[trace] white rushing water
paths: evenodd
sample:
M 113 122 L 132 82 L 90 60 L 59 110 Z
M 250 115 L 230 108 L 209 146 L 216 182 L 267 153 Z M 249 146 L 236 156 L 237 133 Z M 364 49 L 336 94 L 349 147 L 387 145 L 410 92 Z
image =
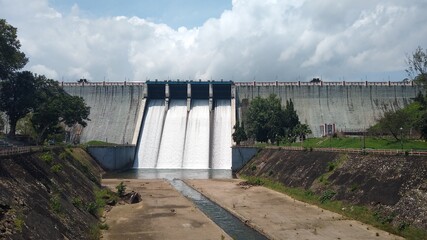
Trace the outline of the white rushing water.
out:
M 211 169 L 231 169 L 232 161 L 232 152 L 231 145 L 232 147 L 231 136 L 232 129 L 231 118 L 231 100 L 217 100 L 215 104 L 214 113 L 213 135 L 212 152 L 211 156 L 212 160 Z
M 205 169 L 209 168 L 209 154 L 210 132 L 210 121 L 209 100 L 192 100 L 191 110 L 189 114 L 186 137 L 185 144 L 183 164 L 182 168 L 189 169 Z
M 164 100 L 150 100 L 148 104 L 147 111 L 143 126 L 142 133 L 138 143 L 139 146 L 137 155 L 134 164 L 134 168 L 155 168 L 158 156 L 159 147 L 162 134 L 163 121 L 165 113 L 165 109 Z
M 187 117 L 187 107 L 186 100 L 171 100 L 164 124 L 163 134 L 160 146 L 159 154 L 157 163 L 156 167 L 165 169 L 166 168 L 182 168 L 182 162 L 184 150 L 185 135 L 186 131 Z

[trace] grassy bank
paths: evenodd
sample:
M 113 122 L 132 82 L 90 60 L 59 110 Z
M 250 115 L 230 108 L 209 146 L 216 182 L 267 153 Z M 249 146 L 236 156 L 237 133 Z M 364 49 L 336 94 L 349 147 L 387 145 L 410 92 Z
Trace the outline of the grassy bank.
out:
M 404 150 L 427 150 L 427 142 L 418 140 L 404 140 L 401 142 L 394 139 L 388 138 L 368 137 L 362 138 L 364 137 L 338 137 L 334 138 L 311 138 L 306 140 L 302 143 L 292 143 L 291 146 L 302 146 L 308 148 L 330 148 L 328 147 L 337 148 L 353 148 L 360 149 L 364 147 L 370 149 L 400 149 L 403 147 Z
M 265 178 L 240 175 L 240 178 L 244 179 L 254 185 L 260 185 L 282 193 L 284 193 L 300 201 L 319 206 L 319 207 L 338 213 L 342 215 L 359 221 L 394 234 L 402 236 L 408 239 L 427 239 L 427 232 L 420 229 L 414 228 L 403 222 L 399 226 L 395 227 L 390 223 L 394 217 L 390 215 L 386 215 L 380 211 L 374 211 L 366 207 L 353 205 L 341 201 L 331 200 L 335 193 L 330 190 L 323 191 L 321 195 L 315 194 L 314 192 L 300 188 L 289 188 L 278 182 Z

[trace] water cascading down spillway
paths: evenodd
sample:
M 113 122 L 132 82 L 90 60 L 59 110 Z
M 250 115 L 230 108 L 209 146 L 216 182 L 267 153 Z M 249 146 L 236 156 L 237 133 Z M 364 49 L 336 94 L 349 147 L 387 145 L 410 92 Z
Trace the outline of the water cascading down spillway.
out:
M 199 83 L 195 85 L 181 82 L 172 84 L 159 82 L 147 83 L 148 93 L 147 104 L 138 141 L 136 159 L 133 168 L 178 169 L 231 169 L 232 156 L 231 149 L 232 144 L 231 135 L 232 128 L 231 83 L 216 86 L 206 83 Z

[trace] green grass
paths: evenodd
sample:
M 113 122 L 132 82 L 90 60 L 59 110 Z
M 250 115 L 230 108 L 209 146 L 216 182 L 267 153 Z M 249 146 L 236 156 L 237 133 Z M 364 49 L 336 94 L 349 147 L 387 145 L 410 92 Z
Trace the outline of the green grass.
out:
M 391 233 L 402 236 L 408 239 L 427 239 L 427 232 L 421 229 L 415 228 L 404 223 L 401 223 L 397 228 L 390 224 L 389 219 L 394 216 L 383 216 L 379 217 L 381 213 L 375 212 L 364 206 L 351 205 L 342 201 L 331 200 L 335 194 L 331 189 L 327 189 L 320 195 L 315 194 L 311 190 L 307 190 L 300 188 L 289 188 L 278 182 L 265 178 L 241 175 L 239 176 L 254 185 L 260 185 L 282 193 L 284 193 L 292 197 L 297 200 L 321 207 L 322 208 L 365 223 Z
M 363 137 L 339 137 L 335 138 L 311 138 L 304 141 L 303 144 L 299 143 L 294 143 L 290 146 L 302 146 L 308 148 L 330 148 L 328 147 L 337 148 L 354 148 L 359 149 L 363 148 Z M 400 141 L 396 141 L 395 139 L 388 138 L 366 137 L 365 140 L 365 148 L 370 149 L 401 149 L 402 146 Z M 403 150 L 427 150 L 427 142 L 422 141 L 418 140 L 403 140 Z
M 95 193 L 96 198 L 94 202 L 89 202 L 86 206 L 86 210 L 91 214 L 98 217 L 101 216 L 107 203 L 107 201 L 113 201 L 117 202 L 118 198 L 117 194 L 106 188 L 101 188 L 103 189 L 96 190 Z
M 110 146 L 117 145 L 117 144 L 105 142 L 104 141 L 92 140 L 94 141 L 90 141 L 84 144 L 84 145 L 89 146 Z

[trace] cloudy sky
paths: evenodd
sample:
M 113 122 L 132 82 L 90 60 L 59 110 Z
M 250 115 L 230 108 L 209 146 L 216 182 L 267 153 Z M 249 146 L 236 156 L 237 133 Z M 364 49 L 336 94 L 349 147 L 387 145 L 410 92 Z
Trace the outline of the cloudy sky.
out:
M 388 81 L 399 81 L 406 77 L 404 70 L 406 54 L 410 54 L 419 46 L 427 49 L 427 0 L 261 0 L 121 0 L 0 0 L 0 18 L 4 18 L 12 25 L 18 28 L 18 34 L 23 50 L 30 60 L 25 69 L 62 81 L 75 81 L 81 78 L 86 78 L 92 81 L 144 81 L 148 79 L 221 79 L 237 81 L 306 81 L 318 76 L 327 81 Z

